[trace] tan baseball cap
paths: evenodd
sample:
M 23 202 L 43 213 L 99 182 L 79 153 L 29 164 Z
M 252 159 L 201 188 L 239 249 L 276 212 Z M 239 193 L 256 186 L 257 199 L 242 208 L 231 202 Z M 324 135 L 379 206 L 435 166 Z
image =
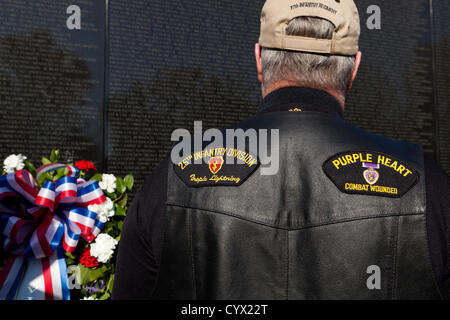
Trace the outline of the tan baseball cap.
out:
M 328 54 L 345 55 L 355 55 L 358 51 L 358 43 L 360 32 L 360 22 L 358 10 L 353 0 L 310 0 L 306 1 L 292 0 L 267 0 L 262 10 L 261 17 L 261 27 L 259 43 L 262 47 L 298 51 Z M 325 19 L 331 22 L 335 27 L 335 31 L 332 39 L 319 39 L 307 37 L 294 36 L 286 35 L 285 31 L 289 22 L 298 17 L 316 17 Z

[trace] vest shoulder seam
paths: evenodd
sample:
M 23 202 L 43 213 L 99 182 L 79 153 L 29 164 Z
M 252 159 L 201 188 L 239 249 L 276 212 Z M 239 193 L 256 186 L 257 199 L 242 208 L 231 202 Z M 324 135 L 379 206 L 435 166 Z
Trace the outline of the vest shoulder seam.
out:
M 394 213 L 354 217 L 346 219 L 335 220 L 331 221 L 313 224 L 296 227 L 286 227 L 275 225 L 254 219 L 253 219 L 229 212 L 200 207 L 188 206 L 182 204 L 178 204 L 167 202 L 166 205 L 171 206 L 204 211 L 214 213 L 216 213 L 257 224 L 271 228 L 290 231 L 294 231 L 313 228 L 324 226 L 350 222 L 355 221 L 372 219 L 392 217 L 408 216 L 425 215 L 425 212 L 401 213 Z

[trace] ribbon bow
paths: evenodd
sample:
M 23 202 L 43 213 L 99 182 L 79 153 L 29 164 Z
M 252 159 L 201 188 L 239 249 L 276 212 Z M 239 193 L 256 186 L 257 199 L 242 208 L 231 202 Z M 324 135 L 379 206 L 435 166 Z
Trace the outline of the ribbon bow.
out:
M 14 299 L 18 291 L 22 277 L 26 274 L 28 265 L 37 263 L 42 267 L 41 274 L 46 299 L 70 299 L 70 293 L 64 251 L 74 252 L 80 237 L 91 243 L 104 226 L 97 218 L 96 212 L 88 210 L 87 206 L 93 204 L 100 204 L 107 201 L 97 182 L 78 179 L 79 171 L 76 167 L 63 164 L 49 164 L 41 167 L 37 170 L 37 179 L 42 174 L 63 168 L 68 168 L 69 174 L 56 181 L 46 181 L 40 190 L 36 190 L 36 183 L 30 172 L 23 170 L 0 177 L 0 231 L 3 235 L 3 249 L 10 254 L 0 274 L 0 299 Z

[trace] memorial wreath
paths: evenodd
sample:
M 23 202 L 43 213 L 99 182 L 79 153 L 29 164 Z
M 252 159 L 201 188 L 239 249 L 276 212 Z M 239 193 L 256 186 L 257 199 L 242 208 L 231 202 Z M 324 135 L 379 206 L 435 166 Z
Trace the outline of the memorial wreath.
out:
M 36 168 L 24 155 L 11 155 L 4 160 L 4 164 L 0 177 L 0 232 L 2 244 L 0 275 L 0 299 L 51 299 L 58 300 L 79 299 L 99 299 L 104 300 L 110 298 L 114 280 L 115 257 L 127 208 L 128 192 L 133 189 L 134 180 L 131 174 L 122 178 L 109 174 L 98 173 L 94 163 L 84 160 L 69 164 L 59 163 L 59 150 L 53 150 L 49 158 L 42 158 L 42 166 Z

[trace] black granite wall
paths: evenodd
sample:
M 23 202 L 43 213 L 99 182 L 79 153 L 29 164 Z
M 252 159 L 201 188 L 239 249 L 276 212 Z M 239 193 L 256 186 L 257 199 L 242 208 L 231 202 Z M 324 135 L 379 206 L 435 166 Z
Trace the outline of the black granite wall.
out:
M 248 117 L 256 111 L 261 98 L 254 65 L 253 49 L 259 33 L 259 14 L 264 1 L 220 1 L 124 0 L 96 1 L 92 0 L 0 1 L 0 160 L 12 153 L 23 153 L 36 160 L 54 148 L 61 148 L 64 160 L 91 159 L 103 170 L 118 174 L 133 173 L 139 185 L 169 151 L 171 132 L 177 128 L 192 129 L 194 120 L 202 120 L 204 128 L 227 126 Z M 450 83 L 450 64 L 447 60 L 450 50 L 450 1 L 424 0 L 411 1 L 371 0 L 357 0 L 362 30 L 360 47 L 363 52 L 363 61 L 358 79 L 348 98 L 345 117 L 351 122 L 375 133 L 422 144 L 427 154 L 437 159 L 450 173 L 450 91 L 446 88 Z M 373 5 L 380 10 L 381 29 L 372 29 Z M 71 5 L 78 5 L 80 15 Z

